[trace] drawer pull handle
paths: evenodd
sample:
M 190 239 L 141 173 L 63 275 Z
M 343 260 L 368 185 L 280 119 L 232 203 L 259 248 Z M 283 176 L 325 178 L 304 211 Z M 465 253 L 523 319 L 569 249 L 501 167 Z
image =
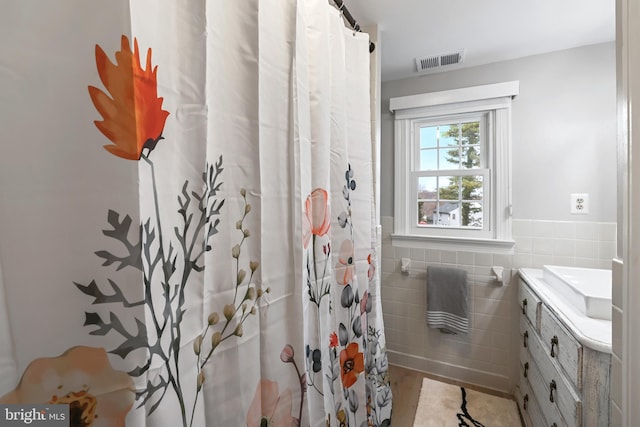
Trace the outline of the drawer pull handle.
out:
M 555 422 L 550 426 L 553 427 L 557 427 L 557 425 Z
M 528 374 L 529 364 L 528 362 L 525 362 L 524 367 L 524 377 L 527 378 Z
M 528 402 L 529 399 L 528 394 L 525 394 L 524 398 L 523 399 L 523 409 L 526 410 L 527 410 Z
M 524 334 L 523 345 L 526 349 L 527 346 L 528 336 L 528 331 L 524 331 Z
M 522 301 L 522 314 L 525 315 L 526 315 L 527 300 L 525 297 Z
M 553 392 L 557 389 L 556 383 L 553 379 L 549 385 L 550 389 L 550 394 L 549 398 L 550 402 L 554 402 Z
M 551 340 L 551 348 L 550 355 L 551 357 L 555 357 L 554 346 L 558 346 L 559 341 L 557 336 L 555 334 Z

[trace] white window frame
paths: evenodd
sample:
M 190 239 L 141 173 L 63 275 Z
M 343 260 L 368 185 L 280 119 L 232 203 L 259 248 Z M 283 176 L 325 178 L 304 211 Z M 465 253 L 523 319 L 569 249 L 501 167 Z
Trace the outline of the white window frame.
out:
M 393 245 L 405 247 L 479 251 L 498 253 L 513 253 L 513 244 L 511 229 L 511 99 L 519 93 L 519 81 L 509 82 L 394 98 L 390 99 L 390 109 L 395 115 L 395 200 Z M 458 116 L 477 116 L 486 115 L 486 128 L 483 136 L 488 138 L 481 151 L 484 167 L 480 169 L 459 169 L 460 174 L 472 173 L 478 175 L 484 174 L 483 230 L 437 227 L 418 227 L 416 223 L 417 201 L 417 177 L 421 174 L 416 170 L 417 162 L 416 155 L 417 129 L 426 123 L 434 123 L 442 120 L 455 122 Z

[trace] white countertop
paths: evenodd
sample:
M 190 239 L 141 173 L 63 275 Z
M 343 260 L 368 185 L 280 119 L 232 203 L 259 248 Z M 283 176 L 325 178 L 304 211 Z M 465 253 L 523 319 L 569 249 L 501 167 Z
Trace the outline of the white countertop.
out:
M 612 322 L 608 320 L 597 319 L 588 317 L 566 302 L 556 290 L 543 280 L 543 271 L 539 269 L 525 268 L 520 268 L 519 274 L 539 297 L 572 332 L 581 344 L 595 350 L 610 354 L 612 351 Z

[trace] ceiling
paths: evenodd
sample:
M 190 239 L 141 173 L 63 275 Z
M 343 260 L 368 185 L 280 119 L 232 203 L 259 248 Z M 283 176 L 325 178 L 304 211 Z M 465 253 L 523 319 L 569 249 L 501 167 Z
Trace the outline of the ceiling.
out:
M 423 75 L 416 71 L 415 57 L 441 54 L 464 49 L 463 63 L 426 71 L 431 73 L 478 65 L 615 40 L 615 0 L 435 0 L 345 0 L 345 5 L 361 26 L 377 24 L 382 38 L 382 82 Z

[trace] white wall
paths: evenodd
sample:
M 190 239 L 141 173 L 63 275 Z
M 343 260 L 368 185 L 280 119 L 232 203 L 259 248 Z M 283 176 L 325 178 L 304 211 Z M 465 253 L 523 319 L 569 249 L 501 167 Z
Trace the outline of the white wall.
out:
M 615 43 L 607 43 L 413 79 L 382 83 L 382 99 L 381 211 L 383 228 L 382 251 L 382 293 L 389 362 L 442 376 L 511 393 L 517 380 L 517 360 L 519 347 L 517 269 L 552 264 L 598 268 L 611 268 L 611 260 L 616 254 L 616 102 Z M 513 232 L 516 243 L 514 255 L 493 255 L 488 253 L 413 249 L 392 246 L 390 236 L 393 230 L 393 116 L 388 111 L 388 98 L 499 82 L 520 80 L 520 94 L 512 104 L 513 128 Z M 469 275 L 471 299 L 470 310 L 471 331 L 469 336 L 446 336 L 426 327 L 426 267 L 439 264 L 465 269 Z M 571 192 L 590 192 L 591 214 L 578 216 L 569 214 L 569 196 Z M 492 280 L 490 269 L 493 265 L 505 267 L 507 279 L 504 286 Z M 401 258 L 411 258 L 413 267 L 408 275 L 401 274 L 399 266 Z
M 513 189 L 513 218 L 543 220 L 616 221 L 616 100 L 615 43 L 611 42 L 454 71 L 383 83 L 381 127 L 382 134 L 381 216 L 393 216 L 393 117 L 388 108 L 389 99 L 393 97 L 515 80 L 520 80 L 520 94 L 512 103 Z M 569 211 L 569 194 L 573 193 L 590 193 L 590 215 L 572 216 Z

